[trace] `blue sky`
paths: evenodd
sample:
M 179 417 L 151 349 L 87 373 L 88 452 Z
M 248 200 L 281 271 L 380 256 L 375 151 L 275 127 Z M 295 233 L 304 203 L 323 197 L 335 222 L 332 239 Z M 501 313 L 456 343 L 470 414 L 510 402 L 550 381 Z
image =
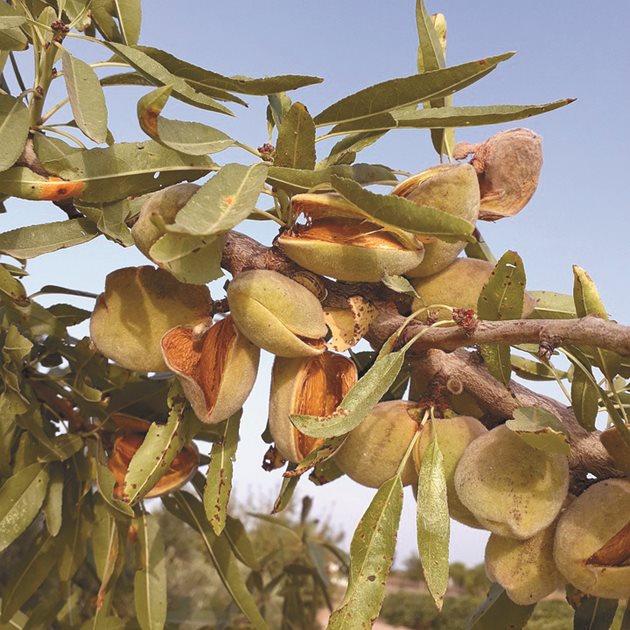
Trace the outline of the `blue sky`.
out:
M 526 125 L 544 137 L 544 163 L 539 190 L 519 216 L 480 228 L 496 255 L 515 248 L 524 259 L 529 288 L 571 292 L 573 263 L 583 266 L 593 277 L 612 316 L 622 322 L 630 322 L 627 270 L 629 210 L 627 144 L 630 137 L 629 95 L 630 47 L 627 31 L 630 20 L 630 3 L 618 2 L 591 3 L 584 0 L 533 1 L 520 3 L 480 0 L 476 2 L 427 2 L 428 10 L 445 12 L 448 23 L 448 62 L 452 65 L 512 50 L 519 53 L 480 82 L 455 96 L 455 104 L 532 104 L 570 97 L 579 99 L 569 107 L 520 123 L 458 131 L 458 140 L 480 141 L 499 130 Z M 325 82 L 290 95 L 316 114 L 333 101 L 374 83 L 415 73 L 417 39 L 414 20 L 414 1 L 386 2 L 359 0 L 305 2 L 241 0 L 227 2 L 146 0 L 141 43 L 162 48 L 182 58 L 221 73 L 257 76 L 288 73 L 324 76 Z M 135 249 L 124 250 L 100 238 L 88 244 L 30 261 L 28 287 L 32 291 L 47 283 L 64 284 L 86 290 L 101 291 L 106 273 L 116 268 L 148 263 Z M 236 496 L 261 508 L 270 507 L 280 483 L 280 475 L 263 473 L 259 466 L 265 447 L 258 437 L 265 426 L 270 358 L 263 359 L 257 385 L 245 408 L 236 469 Z M 345 479 L 320 490 L 303 480 L 301 490 L 315 497 L 316 512 L 347 532 L 347 540 L 374 493 Z M 360 161 L 384 163 L 414 173 L 437 163 L 427 131 L 393 132 L 361 154 Z M 206 122 L 255 147 L 266 142 L 265 98 L 257 98 L 233 120 L 173 102 L 165 112 L 171 118 Z M 108 88 L 110 125 L 118 142 L 144 139 L 135 116 L 135 101 L 148 90 L 136 88 Z M 8 214 L 0 216 L 0 230 L 64 218 L 51 204 L 10 201 Z M 458 525 L 452 529 L 452 559 L 474 564 L 483 559 L 483 535 Z M 415 505 L 409 493 L 406 498 L 396 558 L 401 561 L 415 549 Z M 67 42 L 70 49 L 87 55 L 93 62 L 110 56 L 98 47 Z M 250 232 L 268 243 L 276 230 L 256 225 Z M 218 160 L 249 160 L 247 153 L 218 154 Z M 68 108 L 59 114 L 58 121 L 70 119 Z

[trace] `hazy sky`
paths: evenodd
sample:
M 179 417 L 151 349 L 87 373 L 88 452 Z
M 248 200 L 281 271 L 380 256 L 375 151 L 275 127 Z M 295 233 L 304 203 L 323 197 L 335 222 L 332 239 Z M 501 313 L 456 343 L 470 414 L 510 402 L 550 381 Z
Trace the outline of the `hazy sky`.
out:
M 480 82 L 455 96 L 455 104 L 533 104 L 574 96 L 579 100 L 566 108 L 520 123 L 458 131 L 458 140 L 479 141 L 502 129 L 526 125 L 544 137 L 544 163 L 539 189 L 526 209 L 515 218 L 480 227 L 496 255 L 515 248 L 524 258 L 529 288 L 571 292 L 573 263 L 583 266 L 595 280 L 613 318 L 630 322 L 627 263 L 629 221 L 627 147 L 629 135 L 630 3 L 569 0 L 514 2 L 479 0 L 472 2 L 427 2 L 428 10 L 445 12 L 448 23 L 448 63 L 453 65 L 515 49 L 519 53 Z M 257 76 L 287 73 L 323 76 L 326 82 L 291 94 L 314 114 L 341 97 L 380 81 L 416 72 L 416 36 L 413 1 L 320 0 L 316 2 L 233 0 L 229 2 L 146 0 L 141 43 L 158 47 L 199 65 L 226 74 Z M 47 283 L 64 284 L 80 289 L 101 291 L 106 273 L 116 268 L 148 263 L 135 249 L 125 250 L 101 238 L 88 244 L 30 261 L 28 287 L 32 292 Z M 266 447 L 258 437 L 266 426 L 269 356 L 263 359 L 257 384 L 245 407 L 236 466 L 236 495 L 243 501 L 255 496 L 257 506 L 271 506 L 281 480 L 279 473 L 265 474 L 259 466 Z M 347 541 L 374 493 L 345 479 L 320 489 L 303 479 L 300 490 L 315 497 L 315 512 L 347 531 Z M 415 173 L 437 163 L 427 131 L 400 131 L 391 133 L 360 155 L 360 161 L 383 163 Z M 264 114 L 266 98 L 252 99 L 249 110 L 239 109 L 235 120 L 172 102 L 165 111 L 168 117 L 206 122 L 255 147 L 267 141 Z M 107 88 L 111 128 L 118 142 L 145 139 L 135 117 L 135 103 L 147 88 Z M 51 204 L 10 201 L 8 214 L 0 216 L 0 230 L 64 218 Z M 455 524 L 451 536 L 452 559 L 474 564 L 483 559 L 483 534 Z M 396 560 L 402 560 L 415 550 L 415 501 L 407 494 Z M 249 232 L 268 243 L 276 230 L 258 225 Z M 87 52 L 91 61 L 107 59 L 108 53 L 95 45 Z M 250 160 L 247 154 L 216 155 L 218 160 Z M 58 122 L 71 118 L 67 108 L 59 114 Z M 86 49 L 68 41 L 69 48 L 85 53 Z M 88 301 L 76 302 L 89 309 Z

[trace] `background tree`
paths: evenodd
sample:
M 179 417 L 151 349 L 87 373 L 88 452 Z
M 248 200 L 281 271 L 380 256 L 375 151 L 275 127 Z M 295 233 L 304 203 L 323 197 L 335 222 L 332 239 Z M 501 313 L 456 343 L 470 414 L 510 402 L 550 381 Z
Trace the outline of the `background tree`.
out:
M 273 387 L 270 432 L 280 452 L 270 449 L 268 467 L 291 459 L 274 511 L 283 511 L 304 472 L 321 485 L 343 473 L 379 489 L 353 537 L 348 588 L 328 627 L 364 627 L 379 614 L 401 511 L 403 482 L 417 486 L 419 547 L 426 583 L 439 609 L 448 583 L 448 514 L 489 528 L 495 536 L 488 567 L 497 583 L 470 626 L 507 620 L 524 625 L 546 585 L 555 521 L 566 500 L 577 496 L 559 521 L 554 556 L 563 577 L 586 592 L 570 594 L 578 618 L 596 615 L 603 624 L 627 595 L 627 476 L 630 442 L 625 403 L 630 331 L 609 319 L 591 278 L 576 267 L 574 296 L 526 292 L 522 260 L 510 251 L 497 262 L 475 227 L 476 218 L 494 220 L 517 213 L 535 190 L 541 158 L 538 137 L 526 130 L 494 137 L 482 146 L 454 145 L 453 127 L 513 121 L 562 107 L 570 100 L 535 106 L 453 107 L 449 96 L 486 76 L 512 53 L 446 67 L 444 17 L 431 18 L 418 2 L 418 75 L 384 82 L 335 102 L 314 117 L 286 93 L 321 80 L 315 77 L 230 78 L 183 62 L 158 49 L 139 46 L 140 4 L 18 1 L 3 8 L 0 44 L 20 83 L 18 52 L 25 49 L 35 57 L 33 84 L 17 96 L 3 94 L 1 194 L 55 203 L 68 219 L 0 234 L 0 252 L 15 259 L 0 266 L 3 357 L 2 430 L 0 437 L 0 548 L 7 548 L 22 535 L 32 541 L 3 590 L 2 621 L 25 625 L 22 605 L 41 588 L 29 625 L 77 625 L 117 627 L 128 617 L 121 591 L 128 549 L 137 551 L 133 606 L 141 628 L 163 627 L 168 620 L 164 544 L 158 519 L 146 510 L 144 499 L 161 495 L 166 509 L 196 531 L 229 595 L 251 625 L 262 629 L 272 623 L 253 595 L 284 582 L 283 624 L 290 628 L 299 612 L 312 619 L 314 599 L 303 588 L 324 581 L 321 550 L 312 544 L 304 517 L 300 545 L 310 553 L 310 565 L 281 565 L 276 575 L 247 582 L 245 568 L 254 565 L 241 523 L 226 515 L 242 405 L 256 376 L 259 346 L 291 361 L 276 360 L 277 379 L 295 379 L 298 394 L 283 398 L 281 386 Z M 92 312 L 62 303 L 46 308 L 22 288 L 26 260 L 102 236 L 127 247 L 134 244 L 158 266 L 114 270 Z M 396 168 L 355 162 L 358 152 L 399 128 L 429 128 L 440 158 L 472 158 L 472 166 L 445 166 L 399 182 Z M 221 115 L 244 103 L 243 96 L 268 96 L 267 125 L 274 143 L 253 148 L 208 125 L 167 119 L 160 114 L 170 97 Z M 154 86 L 137 104 L 139 124 L 151 141 L 117 144 L 108 129 L 103 85 Z M 465 245 L 468 260 L 486 269 L 477 294 L 460 305 L 453 295 L 430 299 L 422 277 L 446 270 Z M 516 554 L 540 551 L 536 596 L 504 576 L 502 545 L 513 546 Z M 573 407 L 553 401 L 510 380 L 513 369 L 520 376 L 561 382 Z M 265 220 L 281 225 L 281 237 L 269 248 L 232 229 L 247 219 Z M 67 99 L 45 106 L 51 85 L 62 77 L 74 118 L 69 124 L 50 123 Z M 472 444 L 458 464 L 463 446 L 453 438 L 459 405 L 467 402 Z M 73 38 L 104 49 L 109 59 L 89 65 L 68 49 Z M 498 502 L 487 466 L 498 463 L 514 486 Z M 213 300 L 204 286 L 224 271 L 233 275 L 226 299 Z M 585 515 L 596 538 L 592 548 L 570 545 Z M 363 336 L 375 350 L 342 357 L 324 350 L 324 336 L 333 350 L 346 351 Z M 248 164 L 220 164 L 209 156 L 229 148 L 241 150 Z M 331 127 L 317 139 L 340 137 L 327 156 L 316 159 L 316 129 Z M 66 329 L 89 318 L 92 341 L 75 339 Z M 607 411 L 611 425 L 604 435 L 594 429 L 599 409 Z M 216 173 L 200 187 L 164 187 Z M 47 286 L 40 293 L 85 295 L 63 286 Z M 99 80 L 92 67 L 125 68 Z M 393 195 L 366 190 L 372 184 L 395 186 Z M 552 361 L 561 351 L 572 369 L 558 369 Z M 369 443 L 373 460 L 358 457 L 361 442 Z M 393 429 L 384 440 L 373 427 L 385 423 Z M 88 149 L 77 133 L 92 141 L 108 148 Z M 411 375 L 411 402 L 400 403 Z M 196 444 L 212 444 L 209 461 Z M 305 226 L 295 221 L 301 209 L 309 216 Z M 196 472 L 208 462 L 207 484 Z M 89 608 L 76 606 L 94 592 Z M 65 591 L 64 602 L 46 595 Z M 194 493 L 180 488 L 192 478 Z M 530 497 L 537 482 L 547 489 Z

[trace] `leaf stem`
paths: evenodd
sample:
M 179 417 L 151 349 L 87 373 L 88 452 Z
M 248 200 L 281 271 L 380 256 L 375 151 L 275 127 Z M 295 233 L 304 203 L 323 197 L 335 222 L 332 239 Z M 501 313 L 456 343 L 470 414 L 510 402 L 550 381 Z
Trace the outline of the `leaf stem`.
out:
M 88 147 L 77 138 L 73 135 L 67 132 L 59 130 L 58 128 L 51 126 L 41 126 L 41 125 L 36 128 L 39 130 L 45 130 L 50 132 L 55 133 L 68 139 L 72 141 L 78 145 L 82 149 L 86 150 Z
M 9 52 L 9 56 L 11 64 L 16 80 L 22 93 L 28 92 L 24 82 L 16 60 L 13 52 Z
M 70 101 L 69 97 L 66 98 L 59 102 L 46 113 L 42 115 L 40 120 L 41 124 L 45 123 L 49 119 L 58 111 Z

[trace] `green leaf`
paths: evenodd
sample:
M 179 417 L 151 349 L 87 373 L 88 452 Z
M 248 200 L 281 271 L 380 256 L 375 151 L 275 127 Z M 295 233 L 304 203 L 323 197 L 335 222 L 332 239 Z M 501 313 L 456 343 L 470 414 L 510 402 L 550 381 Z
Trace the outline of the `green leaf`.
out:
M 235 141 L 219 130 L 197 122 L 187 122 L 165 119 L 160 114 L 172 91 L 172 85 L 167 85 L 148 93 L 139 100 L 137 108 L 139 122 L 142 128 L 151 138 L 176 151 L 190 155 L 205 155 L 221 151 L 235 145 Z
M 107 459 L 101 443 L 96 444 L 94 455 L 96 472 L 96 486 L 101 496 L 113 512 L 119 517 L 134 517 L 133 509 L 126 503 L 117 499 L 113 498 L 113 491 L 115 484 L 115 479 L 112 473 L 107 466 Z
M 233 464 L 239 439 L 239 429 L 242 409 L 222 423 L 219 427 L 222 433 L 221 439 L 213 444 L 207 474 L 207 482 L 204 494 L 204 507 L 206 515 L 216 535 L 220 535 L 226 524 L 227 509 L 232 486 Z
M 436 70 L 445 66 L 445 57 L 443 49 L 440 43 L 432 20 L 430 15 L 427 11 L 422 0 L 417 0 L 416 5 L 416 23 L 419 41 L 418 54 L 418 69 L 419 73 Z
M 26 18 L 9 5 L 7 5 L 0 10 L 0 30 L 20 29 L 18 28 L 26 23 Z
M 4 295 L 22 306 L 28 305 L 29 301 L 26 295 L 26 292 L 21 282 L 12 275 L 5 266 L 0 264 L 0 292 Z
M 110 607 L 115 579 L 124 566 L 124 557 L 120 554 L 121 544 L 124 540 L 119 530 L 118 523 L 109 510 L 105 501 L 99 497 L 94 506 L 95 521 L 92 539 L 92 549 L 96 571 L 100 584 L 96 600 L 97 618 L 106 617 Z M 126 533 L 128 527 L 128 522 L 124 521 L 122 528 Z M 99 627 L 96 621 L 94 626 Z
M 314 169 L 316 157 L 315 150 L 315 127 L 312 118 L 303 104 L 295 102 L 285 116 L 279 128 L 274 160 L 274 166 L 309 170 Z
M 449 549 L 450 521 L 447 500 L 447 491 L 443 457 L 437 441 L 437 433 L 432 426 L 432 438 L 421 462 L 419 473 L 417 503 L 417 538 L 419 554 L 427 587 L 437 607 L 441 611 L 449 579 Z
M 238 164 L 227 164 L 197 191 L 177 214 L 174 223 L 167 226 L 167 231 L 185 234 L 210 236 L 223 234 L 248 217 L 254 209 L 257 200 L 261 193 L 268 171 L 267 165 L 259 163 L 249 167 Z
M 115 5 L 122 36 L 125 44 L 130 45 L 137 44 L 140 35 L 142 14 L 141 7 L 141 0 L 113 0 Z
M 9 25 L 13 22 L 13 26 L 0 29 L 0 50 L 12 51 L 19 50 L 25 50 L 28 46 L 28 42 L 27 38 L 21 29 L 16 24 L 16 16 L 19 16 L 16 10 L 7 3 L 0 3 L 0 20 Z
M 57 566 L 59 577 L 62 582 L 67 582 L 73 577 L 85 560 L 87 549 L 87 542 L 91 534 L 93 520 L 89 496 L 80 497 L 78 493 L 81 489 L 66 484 L 64 498 L 62 527 L 57 537 L 62 546 L 60 559 Z
M 536 306 L 531 318 L 536 319 L 572 319 L 577 317 L 574 300 L 572 296 L 548 291 L 529 291 L 530 295 L 536 299 Z
M 599 392 L 593 383 L 594 377 L 590 377 L 582 370 L 576 366 L 573 375 L 571 383 L 571 406 L 580 424 L 589 431 L 595 431 L 595 423 L 599 409 Z
M 567 373 L 560 370 L 553 370 L 550 366 L 538 361 L 533 361 L 520 356 L 512 354 L 510 359 L 512 368 L 517 375 L 525 379 L 535 381 L 543 381 L 556 380 L 556 377 L 562 379 L 567 377 Z
M 392 291 L 417 297 L 417 293 L 412 284 L 403 276 L 392 276 L 386 273 L 382 281 L 384 285 Z
M 224 242 L 224 236 L 213 236 L 207 237 L 174 233 L 166 233 L 150 249 L 150 258 L 165 268 L 181 282 L 193 284 L 205 284 L 222 276 L 223 272 L 220 266 Z
M 132 505 L 138 502 L 157 482 L 167 471 L 173 460 L 183 447 L 186 441 L 186 417 L 188 413 L 184 402 L 177 401 L 172 406 L 167 423 L 163 425 L 152 423 L 141 445 L 131 459 L 123 486 L 124 501 Z
M 59 462 L 52 462 L 48 468 L 50 478 L 47 496 L 44 505 L 44 512 L 47 529 L 51 536 L 55 536 L 59 533 L 62 523 L 62 512 L 63 498 L 64 478 L 63 465 Z
M 64 51 L 61 56 L 65 83 L 75 122 L 84 134 L 98 144 L 105 142 L 107 135 L 107 110 L 104 93 L 96 73 L 88 64 Z
M 250 539 L 244 526 L 239 519 L 227 515 L 225 527 L 223 531 L 237 559 L 252 570 L 260 570 L 260 563 L 255 553 L 252 540 Z
M 186 492 L 178 491 L 172 495 L 163 497 L 162 500 L 166 508 L 201 534 L 202 541 L 220 578 L 233 601 L 257 630 L 270 630 L 260 613 L 252 596 L 248 591 L 225 533 L 217 537 L 207 520 L 202 503 Z
M 513 630 L 523 629 L 533 612 L 536 605 L 520 606 L 511 601 L 502 587 L 493 583 L 486 599 L 474 613 L 466 626 L 466 630 L 496 630 L 500 628 L 509 628 Z
M 204 93 L 208 88 L 224 90 L 245 94 L 263 96 L 293 90 L 310 85 L 321 83 L 323 79 L 311 76 L 292 75 L 258 78 L 240 77 L 228 77 L 199 67 L 181 60 L 166 52 L 158 49 L 139 45 L 138 49 L 159 63 L 175 76 L 182 78 L 193 88 L 198 91 Z
M 331 177 L 335 175 L 348 178 L 363 184 L 388 182 L 393 183 L 397 181 L 393 172 L 389 168 L 379 165 L 361 164 L 353 165 L 336 165 L 325 169 L 315 170 L 294 169 L 274 166 L 269 168 L 268 181 L 271 185 L 283 189 L 291 195 L 306 192 L 316 187 L 320 187 L 331 182 Z
M 316 165 L 316 169 L 324 169 L 330 166 L 341 164 L 351 164 L 355 159 L 358 152 L 379 140 L 386 132 L 375 131 L 370 132 L 351 134 L 336 143 L 331 150 L 329 156 Z
M 48 485 L 49 477 L 46 467 L 36 462 L 24 468 L 8 479 L 0 488 L 0 552 L 10 545 L 31 523 L 40 510 L 44 501 Z
M 513 56 L 513 51 L 500 55 L 418 75 L 386 81 L 364 89 L 333 104 L 315 117 L 315 124 L 319 126 L 345 122 L 375 115 L 436 98 L 449 95 L 470 85 L 489 73 L 501 62 Z
M 283 477 L 280 490 L 272 508 L 271 514 L 277 514 L 285 510 L 289 506 L 294 495 L 295 490 L 300 479 L 300 476 L 295 476 L 291 477 Z
M 83 243 L 93 239 L 100 234 L 92 222 L 87 219 L 71 219 L 68 220 L 24 227 L 0 233 L 0 252 L 21 259 L 27 259 Z
M 116 201 L 131 196 L 138 196 L 186 180 L 194 180 L 217 168 L 210 158 L 202 156 L 186 156 L 152 141 L 142 143 L 118 143 L 106 148 L 99 148 L 78 151 L 48 162 L 45 167 L 65 179 L 82 182 L 86 185 L 79 198 L 86 203 L 95 203 Z M 0 174 L 0 192 L 4 189 Z
M 137 620 L 142 630 L 160 630 L 165 626 L 167 609 L 167 585 L 165 549 L 157 516 L 142 512 L 136 520 L 138 532 L 139 554 L 139 565 L 134 577 L 134 599 Z
M 543 451 L 567 455 L 571 453 L 568 436 L 560 420 L 552 413 L 540 407 L 519 407 L 513 410 L 513 419 L 508 419 L 505 425 L 528 445 Z
M 10 579 L 4 584 L 1 610 L 0 623 L 7 623 L 21 607 L 36 591 L 52 571 L 59 555 L 60 547 L 52 536 L 48 535 L 22 551 L 20 562 L 11 572 Z
M 574 277 L 574 282 L 573 293 L 576 310 L 578 317 L 594 316 L 608 321 L 608 315 L 599 294 L 597 288 L 587 272 L 575 264 L 573 267 Z M 594 348 L 592 351 L 594 352 L 598 366 L 602 371 L 608 381 L 611 382 L 615 375 L 619 372 L 621 359 L 619 355 L 611 351 Z
M 327 137 L 351 133 L 381 133 L 396 129 L 426 129 L 469 127 L 499 124 L 528 118 L 555 110 L 572 103 L 574 99 L 564 99 L 539 105 L 501 105 L 479 106 L 445 106 L 415 111 L 396 111 L 389 113 L 383 113 L 336 125 L 326 135 Z
M 581 630 L 609 630 L 612 626 L 613 620 L 619 604 L 619 600 L 613 600 L 588 596 L 584 598 L 575 610 L 574 619 L 574 628 Z
M 477 307 L 477 312 L 479 320 L 489 320 L 493 321 L 519 319 L 522 314 L 526 279 L 522 260 L 516 252 L 508 251 L 501 257 L 479 296 Z M 509 346 L 497 344 L 484 344 L 480 348 L 486 367 L 494 377 L 507 385 L 511 375 L 511 367 Z
M 393 195 L 380 195 L 364 189 L 357 183 L 350 180 L 333 175 L 330 180 L 333 186 L 345 199 L 363 212 L 367 218 L 383 226 L 396 228 L 410 232 L 444 238 L 472 239 L 471 235 L 474 229 L 473 225 L 467 221 L 436 209 L 426 206 L 421 206 L 404 198 Z
M 359 425 L 364 418 L 387 391 L 394 381 L 403 366 L 406 348 L 393 352 L 382 351 L 373 365 L 359 381 L 351 388 L 335 411 L 330 415 L 326 417 L 303 415 L 290 415 L 290 420 L 298 430 L 309 436 L 327 438 L 344 435 Z
M 356 529 L 350 546 L 351 564 L 347 590 L 343 601 L 330 617 L 328 630 L 369 630 L 379 613 L 385 593 L 385 582 L 392 563 L 402 507 L 403 491 L 400 476 L 395 476 L 380 487 Z
M 109 239 L 124 247 L 128 247 L 134 244 L 129 227 L 126 222 L 131 217 L 132 207 L 131 201 L 126 199 L 109 203 L 105 203 L 90 205 L 79 202 L 74 204 L 83 214 L 95 224 L 99 231 Z
M 340 447 L 346 436 L 342 436 L 334 437 L 326 440 L 305 457 L 294 467 L 290 467 L 283 475 L 285 478 L 298 477 L 310 469 L 323 462 L 330 459 Z
M 0 171 L 3 171 L 14 165 L 22 153 L 25 145 L 29 130 L 29 110 L 21 100 L 4 94 L 0 94 L 0 146 L 2 146 L 2 152 L 0 152 Z
M 208 96 L 193 89 L 187 82 L 168 71 L 162 64 L 146 54 L 140 46 L 128 46 L 113 42 L 102 42 L 123 60 L 152 82 L 158 85 L 172 85 L 174 95 L 189 103 L 206 110 L 232 115 L 231 110 Z
M 478 229 L 476 229 L 473 234 L 476 240 L 475 242 L 466 244 L 465 253 L 467 257 L 486 261 L 496 265 L 497 261 L 496 257 L 493 254 L 486 242 L 483 238 Z
M 92 312 L 84 309 L 79 308 L 69 304 L 61 304 L 63 303 L 51 305 L 48 309 L 64 326 L 68 327 L 76 325 L 90 318 Z

